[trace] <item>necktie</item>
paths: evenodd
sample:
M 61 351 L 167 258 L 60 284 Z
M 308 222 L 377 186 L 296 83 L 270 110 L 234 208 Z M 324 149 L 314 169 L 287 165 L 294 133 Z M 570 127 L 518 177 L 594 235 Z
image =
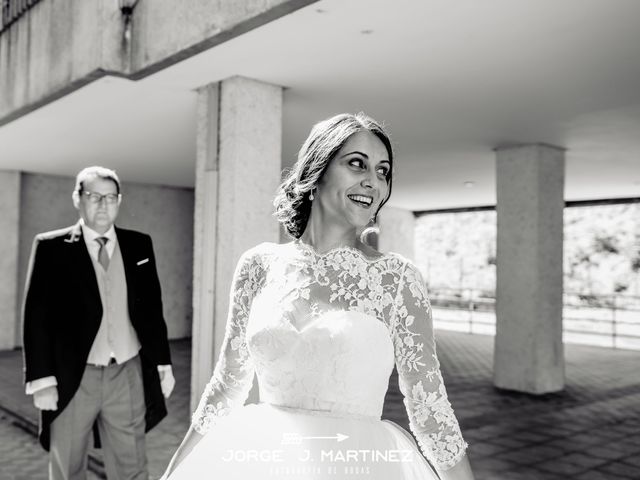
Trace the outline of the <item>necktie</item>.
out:
M 101 265 L 106 272 L 109 264 L 109 258 L 108 253 L 106 248 L 106 244 L 109 238 L 103 237 L 99 237 L 95 239 L 100 245 L 98 256 L 98 260 Z

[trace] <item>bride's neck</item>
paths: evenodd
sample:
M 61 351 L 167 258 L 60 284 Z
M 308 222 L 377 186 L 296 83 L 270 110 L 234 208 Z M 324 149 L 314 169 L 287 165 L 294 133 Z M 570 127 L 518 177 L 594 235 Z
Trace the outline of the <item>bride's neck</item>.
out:
M 360 242 L 357 236 L 355 227 L 347 227 L 329 222 L 323 222 L 317 216 L 314 220 L 313 214 L 309 219 L 306 228 L 299 240 L 311 246 L 319 253 L 323 253 L 340 246 L 346 246 L 360 249 Z

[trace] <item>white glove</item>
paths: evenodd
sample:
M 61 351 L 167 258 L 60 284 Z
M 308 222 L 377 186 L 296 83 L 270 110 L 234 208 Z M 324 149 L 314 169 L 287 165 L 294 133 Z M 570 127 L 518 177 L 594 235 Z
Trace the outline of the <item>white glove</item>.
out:
M 167 366 L 159 366 L 158 369 L 160 377 L 162 393 L 165 398 L 169 398 L 174 388 L 175 384 L 175 380 L 173 375 L 171 365 Z
M 33 397 L 35 407 L 41 410 L 57 410 L 58 395 L 58 391 L 57 386 L 50 386 L 34 392 Z

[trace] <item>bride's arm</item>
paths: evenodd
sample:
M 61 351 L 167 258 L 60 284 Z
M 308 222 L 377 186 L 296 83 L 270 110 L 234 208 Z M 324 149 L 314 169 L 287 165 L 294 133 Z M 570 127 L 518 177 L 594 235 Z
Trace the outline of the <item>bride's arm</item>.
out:
M 190 428 L 169 464 L 165 477 L 175 470 L 182 461 L 204 436 L 220 417 L 227 415 L 232 409 L 243 405 L 252 386 L 254 375 L 254 367 L 247 349 L 246 338 L 246 327 L 253 299 L 260 287 L 263 278 L 260 258 L 254 249 L 245 253 L 239 261 L 234 274 L 230 296 L 229 312 L 221 351 L 211 379 L 205 388 L 198 406 L 193 414 Z
M 399 279 L 392 317 L 396 365 L 399 375 L 399 383 L 410 422 L 410 427 L 415 436 L 422 451 L 437 470 L 442 480 L 473 480 L 473 475 L 465 454 L 467 445 L 462 436 L 459 425 L 447 396 L 436 353 L 430 305 L 424 284 L 419 272 L 413 264 L 406 262 Z

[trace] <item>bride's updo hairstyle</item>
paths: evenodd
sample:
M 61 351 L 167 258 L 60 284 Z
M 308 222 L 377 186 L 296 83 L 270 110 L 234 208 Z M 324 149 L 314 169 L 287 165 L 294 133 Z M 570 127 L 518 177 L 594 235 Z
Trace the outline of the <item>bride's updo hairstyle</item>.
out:
M 316 187 L 330 163 L 338 152 L 352 135 L 363 130 L 367 130 L 379 138 L 386 148 L 389 158 L 391 169 L 387 177 L 387 182 L 389 187 L 387 195 L 376 212 L 374 219 L 391 194 L 393 159 L 393 153 L 390 138 L 378 122 L 364 113 L 352 114 L 343 113 L 320 122 L 315 125 L 299 151 L 297 161 L 286 173 L 285 179 L 278 188 L 274 202 L 276 216 L 289 235 L 297 239 L 303 234 L 310 216 L 311 208 L 310 192 Z

